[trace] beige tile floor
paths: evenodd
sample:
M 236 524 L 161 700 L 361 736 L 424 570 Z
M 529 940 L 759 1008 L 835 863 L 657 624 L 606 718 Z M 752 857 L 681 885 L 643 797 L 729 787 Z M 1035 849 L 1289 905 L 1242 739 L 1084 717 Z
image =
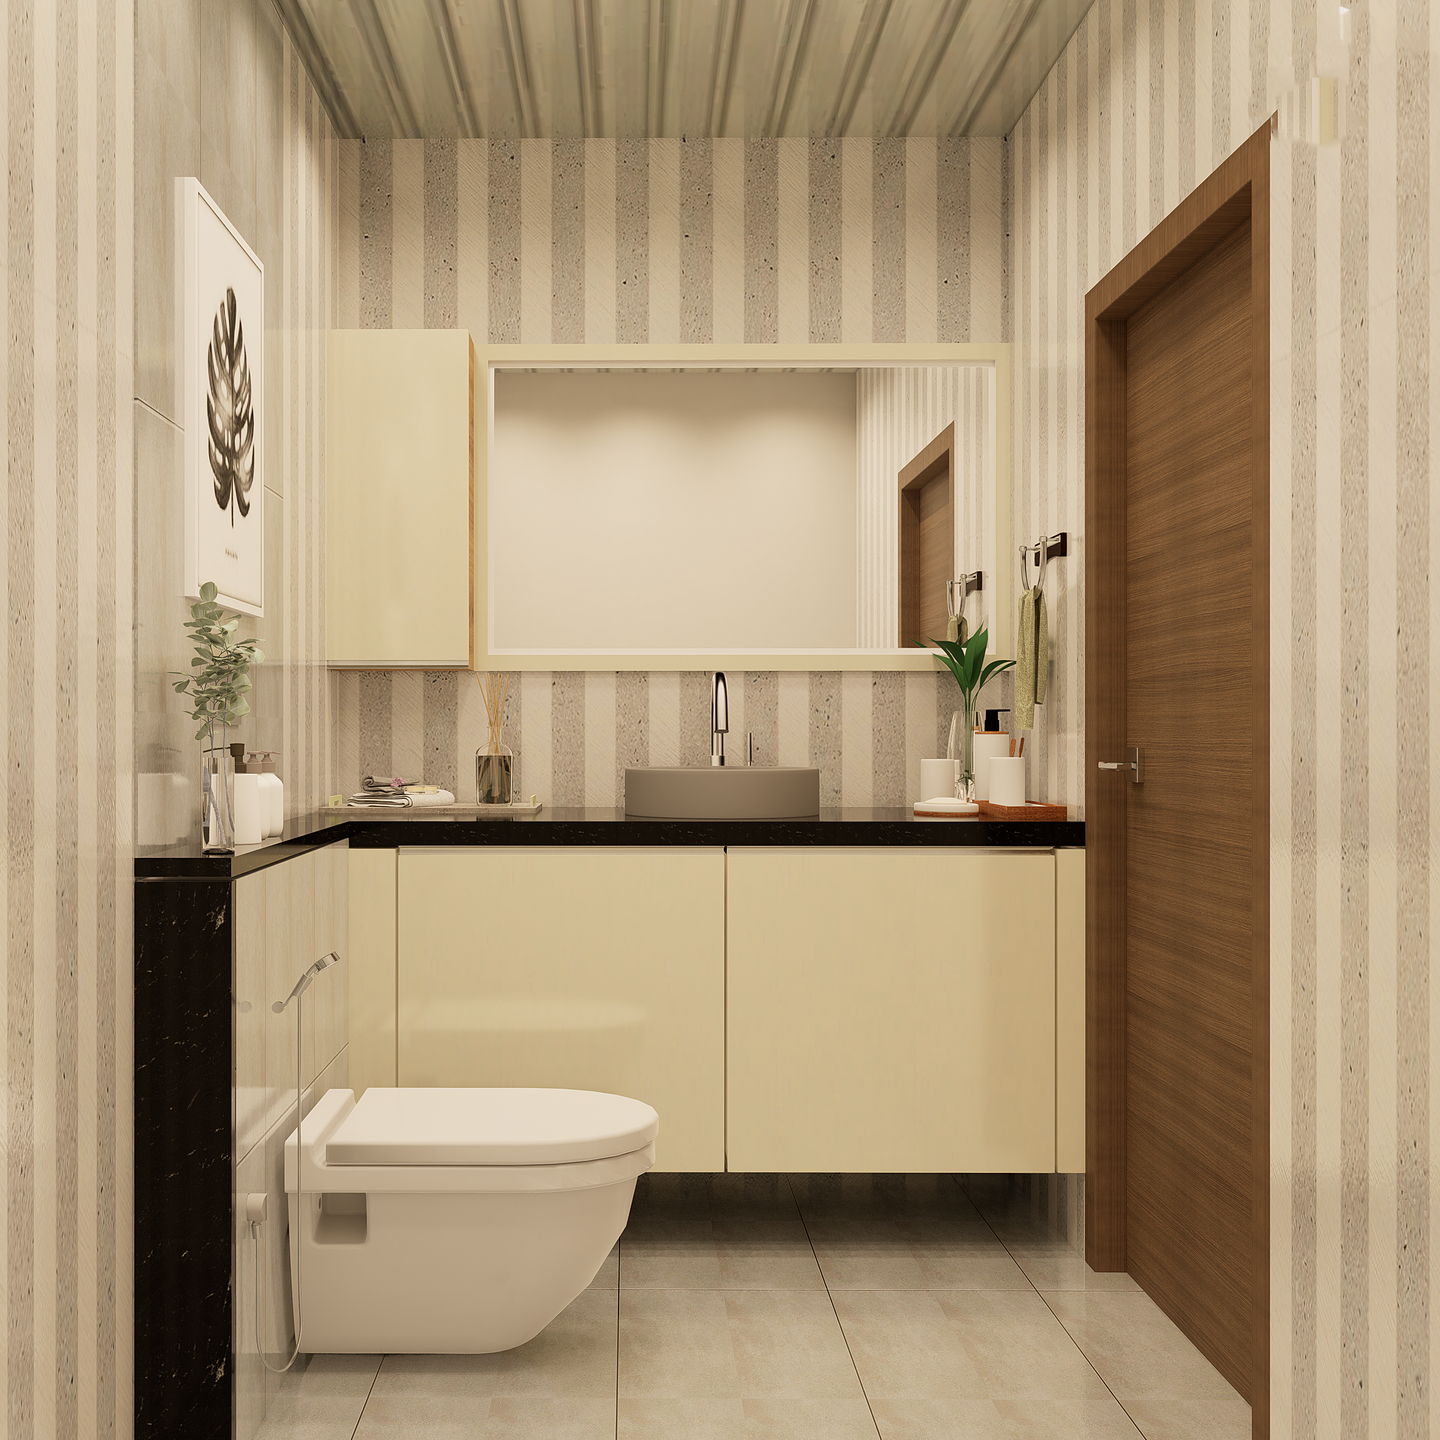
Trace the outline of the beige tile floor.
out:
M 515 1351 L 492 1356 L 315 1356 L 303 1373 L 288 1377 L 260 1432 L 262 1440 L 775 1440 L 1014 1440 L 1029 1436 L 1170 1440 L 1238 1440 L 1249 1435 L 1250 1408 L 1127 1275 L 1095 1275 L 1066 1243 L 1032 1218 L 1032 1206 L 1005 1177 L 716 1175 L 645 1177 L 626 1232 L 590 1288 L 536 1339 Z

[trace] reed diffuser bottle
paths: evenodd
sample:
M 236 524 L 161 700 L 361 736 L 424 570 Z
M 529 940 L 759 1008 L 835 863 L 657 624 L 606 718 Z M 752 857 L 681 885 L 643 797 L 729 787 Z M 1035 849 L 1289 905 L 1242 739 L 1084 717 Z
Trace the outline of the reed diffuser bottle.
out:
M 513 799 L 516 778 L 513 752 L 502 741 L 510 677 L 487 672 L 484 676 L 477 676 L 488 717 L 488 736 L 486 744 L 476 751 L 476 805 L 510 805 Z

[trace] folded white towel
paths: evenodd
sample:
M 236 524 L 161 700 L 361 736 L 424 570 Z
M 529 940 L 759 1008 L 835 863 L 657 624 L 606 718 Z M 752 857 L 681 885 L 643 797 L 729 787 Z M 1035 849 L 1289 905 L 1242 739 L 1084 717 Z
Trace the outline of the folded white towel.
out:
M 453 793 L 436 787 L 413 786 L 405 790 L 364 790 L 350 797 L 347 805 L 358 808 L 410 808 L 452 805 L 456 803 Z

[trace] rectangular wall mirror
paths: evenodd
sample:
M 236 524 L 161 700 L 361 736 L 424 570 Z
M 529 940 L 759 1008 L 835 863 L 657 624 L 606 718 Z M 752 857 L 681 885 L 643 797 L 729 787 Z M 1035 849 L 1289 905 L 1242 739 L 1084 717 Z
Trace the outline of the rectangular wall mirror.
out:
M 941 537 L 931 522 L 926 555 L 952 559 L 955 577 L 980 572 L 983 586 L 965 601 L 970 629 L 988 625 L 994 653 L 1009 655 L 1009 346 L 999 345 L 915 346 L 477 347 L 477 384 L 485 384 L 489 443 L 476 449 L 477 667 L 500 669 L 930 669 L 932 658 L 902 644 L 902 471 L 944 431 L 952 431 L 951 516 Z

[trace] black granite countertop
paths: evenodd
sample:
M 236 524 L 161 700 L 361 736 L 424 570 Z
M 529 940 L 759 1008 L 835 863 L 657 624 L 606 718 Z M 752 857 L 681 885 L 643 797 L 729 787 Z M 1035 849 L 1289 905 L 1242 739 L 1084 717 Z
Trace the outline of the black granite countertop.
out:
M 458 845 L 743 846 L 915 846 L 1029 848 L 1082 847 L 1086 841 L 1082 809 L 1071 808 L 1066 821 L 1001 821 L 982 818 L 918 819 L 906 807 L 826 809 L 815 819 L 759 821 L 741 820 L 691 821 L 632 818 L 617 809 L 545 807 L 538 814 L 486 816 L 456 812 L 368 810 L 324 810 L 291 818 L 282 837 L 223 856 L 207 856 L 201 851 L 198 830 L 188 843 L 136 849 L 135 878 L 232 879 L 315 848 L 346 840 L 355 848 Z

